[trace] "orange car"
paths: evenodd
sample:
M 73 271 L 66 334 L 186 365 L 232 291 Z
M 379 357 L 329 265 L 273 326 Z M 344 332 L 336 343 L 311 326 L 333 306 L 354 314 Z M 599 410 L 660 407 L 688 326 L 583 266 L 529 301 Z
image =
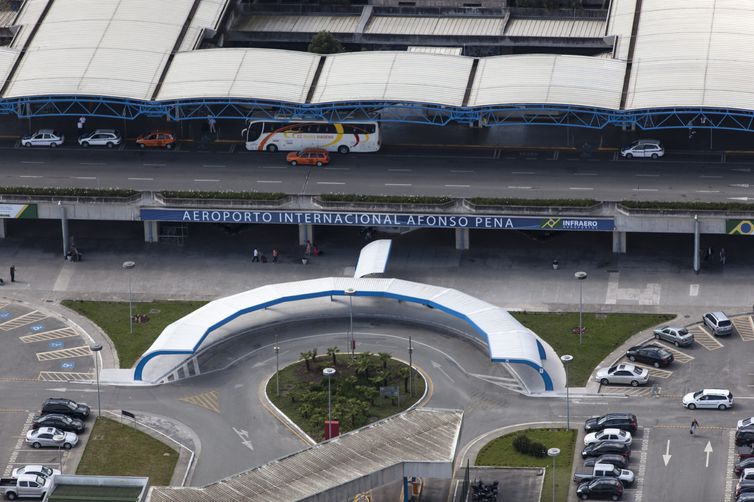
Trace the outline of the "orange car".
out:
M 299 164 L 304 165 L 315 165 L 319 167 L 323 165 L 329 164 L 330 159 L 329 154 L 326 150 L 313 148 L 308 148 L 298 152 L 292 152 L 287 155 L 287 161 L 291 166 L 295 166 Z
M 147 148 L 147 147 L 172 149 L 176 144 L 176 139 L 172 132 L 166 131 L 152 131 L 152 132 L 139 136 L 136 141 L 141 148 Z

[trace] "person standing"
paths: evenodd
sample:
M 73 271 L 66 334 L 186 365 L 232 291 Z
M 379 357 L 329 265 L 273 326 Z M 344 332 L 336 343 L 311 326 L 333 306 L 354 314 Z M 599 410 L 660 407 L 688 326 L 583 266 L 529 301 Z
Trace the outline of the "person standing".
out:
M 82 116 L 78 119 L 77 126 L 78 130 L 81 131 L 82 131 L 86 122 L 86 117 Z
M 210 133 L 215 134 L 216 132 L 216 120 L 214 117 L 210 116 L 207 118 L 208 122 Z
M 699 425 L 699 424 L 695 417 L 692 421 L 690 429 L 690 434 L 693 435 L 694 435 Z
M 721 265 L 725 265 L 727 260 L 727 254 L 725 250 L 725 248 L 721 248 L 721 250 L 719 254 L 719 257 Z
M 9 270 L 11 281 L 11 282 L 15 282 L 15 272 L 16 270 L 15 265 L 11 265 Z
M 307 240 L 306 242 L 305 251 L 305 255 L 307 256 L 311 255 L 312 249 L 312 245 L 310 240 Z
M 259 253 L 257 248 L 255 248 L 254 247 L 253 252 L 252 262 L 259 262 Z
M 278 261 L 278 250 L 275 248 L 273 248 L 272 253 L 272 261 L 273 263 L 277 263 Z

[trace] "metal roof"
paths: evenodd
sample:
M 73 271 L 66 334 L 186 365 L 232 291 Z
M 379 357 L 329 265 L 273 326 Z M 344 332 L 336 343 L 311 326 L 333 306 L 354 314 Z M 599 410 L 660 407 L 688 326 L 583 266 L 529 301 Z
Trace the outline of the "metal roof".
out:
M 502 56 L 480 59 L 468 106 L 479 106 L 508 103 L 574 104 L 604 108 L 619 108 L 622 87 L 625 71 L 625 63 L 617 60 L 577 56 L 551 55 L 536 55 Z
M 463 417 L 463 411 L 420 408 L 402 413 L 269 463 L 201 488 L 153 487 L 147 499 L 152 502 L 205 502 L 221 500 L 225 502 L 295 502 L 330 490 L 329 500 L 350 500 L 354 494 L 372 487 L 402 480 L 403 476 L 421 476 L 447 479 L 452 477 L 454 459 Z
M 249 97 L 300 103 L 304 102 L 311 84 L 320 56 L 311 53 L 270 49 L 255 49 L 228 48 L 192 51 L 176 54 L 161 87 L 158 99 L 163 100 L 185 99 L 207 97 Z
M 464 48 L 460 47 L 443 47 L 421 46 L 407 46 L 407 52 L 418 52 L 435 54 L 456 55 L 461 56 Z
M 208 29 L 217 29 L 221 17 L 228 3 L 228 0 L 201 0 L 191 21 L 178 50 L 183 51 L 192 50 L 196 48 L 201 39 L 202 30 Z
M 578 37 L 585 38 L 599 38 L 604 35 L 605 25 L 605 20 L 563 19 L 539 19 L 513 18 L 508 21 L 505 31 L 505 35 L 515 37 L 537 37 L 570 38 Z
M 356 268 L 355 267 L 354 278 L 360 278 L 372 274 L 379 274 L 385 272 L 389 258 L 392 243 L 392 239 L 380 239 L 372 242 L 362 248 L 360 252 Z
M 631 40 L 637 0 L 611 0 L 610 5 L 606 34 L 617 37 L 617 42 L 615 54 L 616 58 L 624 61 L 628 59 L 628 54 Z
M 270 32 L 315 33 L 322 31 L 327 31 L 331 33 L 355 33 L 361 16 L 296 16 L 274 15 L 253 15 L 240 26 L 236 28 L 240 31 Z
M 39 19 L 45 7 L 50 0 L 26 0 L 16 19 L 14 24 L 20 27 L 18 32 L 15 36 L 12 45 L 15 48 L 23 48 L 34 26 Z
M 505 23 L 504 18 L 459 17 L 418 17 L 384 16 L 375 15 L 371 18 L 364 31 L 365 34 L 387 34 L 449 36 L 502 36 Z
M 5 81 L 9 73 L 19 54 L 19 51 L 12 49 L 4 48 L 0 47 L 0 82 Z

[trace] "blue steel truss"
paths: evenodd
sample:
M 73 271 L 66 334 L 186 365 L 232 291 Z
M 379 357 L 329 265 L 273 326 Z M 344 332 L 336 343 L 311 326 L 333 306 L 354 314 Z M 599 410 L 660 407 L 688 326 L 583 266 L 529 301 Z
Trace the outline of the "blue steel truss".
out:
M 176 121 L 203 120 L 207 118 L 246 120 L 254 119 L 289 118 L 337 122 L 363 120 L 444 126 L 453 123 L 491 127 L 511 125 L 539 125 L 601 129 L 607 126 L 634 126 L 645 130 L 664 129 L 716 129 L 740 131 L 754 131 L 754 110 L 703 108 L 667 108 L 640 110 L 614 110 L 568 105 L 546 105 L 532 104 L 473 107 L 444 106 L 435 104 L 392 101 L 373 101 L 313 104 L 304 104 L 246 99 L 196 99 L 156 102 L 104 97 L 60 96 L 16 98 L 0 100 L 0 115 L 15 115 L 20 118 L 83 116 L 132 120 L 142 117 L 153 117 Z

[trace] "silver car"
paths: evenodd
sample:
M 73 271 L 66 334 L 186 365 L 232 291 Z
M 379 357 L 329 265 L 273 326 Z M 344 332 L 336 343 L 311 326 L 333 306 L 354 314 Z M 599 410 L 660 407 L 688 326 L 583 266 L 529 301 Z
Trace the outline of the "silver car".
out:
M 94 146 L 105 146 L 112 149 L 113 147 L 121 144 L 122 138 L 118 131 L 111 129 L 98 129 L 94 131 L 82 134 L 78 139 L 78 143 L 83 147 Z
M 693 344 L 694 340 L 693 334 L 689 333 L 687 329 L 669 326 L 666 326 L 661 328 L 654 330 L 654 335 L 655 339 L 661 339 L 673 343 L 676 347 L 683 346 L 689 346 Z
M 64 142 L 64 135 L 52 129 L 41 129 L 32 134 L 23 136 L 21 140 L 21 145 L 25 147 L 39 146 L 56 147 L 62 145 Z
M 28 431 L 26 437 L 26 443 L 37 449 L 43 447 L 50 447 L 70 449 L 78 443 L 78 437 L 75 433 L 69 432 L 63 432 L 55 428 L 49 427 L 42 427 L 38 429 Z
M 60 470 L 51 468 L 47 466 L 39 465 L 27 465 L 22 467 L 17 468 L 12 471 L 12 477 L 16 478 L 24 474 L 42 476 L 46 478 L 61 474 Z
M 648 139 L 636 140 L 628 146 L 621 149 L 620 153 L 622 157 L 630 159 L 635 157 L 640 158 L 648 158 L 657 159 L 664 156 L 665 151 L 659 140 Z
M 642 385 L 647 383 L 649 378 L 649 374 L 647 369 L 630 364 L 620 364 L 607 368 L 601 368 L 597 370 L 595 380 L 599 382 L 603 385 L 616 384 L 624 384 L 634 386 Z
M 704 314 L 702 320 L 705 326 L 711 330 L 713 335 L 720 336 L 730 335 L 733 331 L 733 325 L 731 321 L 724 312 L 718 311 L 716 312 L 711 312 Z

